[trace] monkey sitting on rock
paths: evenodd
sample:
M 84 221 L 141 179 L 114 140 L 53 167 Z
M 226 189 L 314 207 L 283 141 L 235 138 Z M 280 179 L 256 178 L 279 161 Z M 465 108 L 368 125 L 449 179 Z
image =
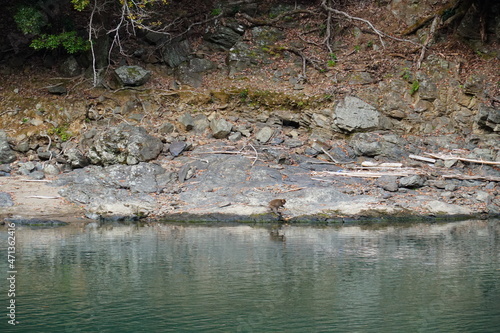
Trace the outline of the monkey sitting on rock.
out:
M 281 208 L 285 205 L 286 201 L 285 199 L 274 199 L 269 202 L 269 205 L 268 205 L 272 212 L 281 216 L 281 212 L 278 210 Z

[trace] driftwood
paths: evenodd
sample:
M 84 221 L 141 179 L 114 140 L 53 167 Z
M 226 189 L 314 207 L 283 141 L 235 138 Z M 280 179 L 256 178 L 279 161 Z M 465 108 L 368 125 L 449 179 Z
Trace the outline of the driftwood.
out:
M 28 182 L 44 182 L 48 183 L 52 182 L 52 180 L 48 180 L 44 179 L 43 180 L 27 179 L 22 179 L 19 181 Z
M 429 153 L 424 153 L 434 158 L 445 160 L 457 160 L 472 163 L 484 164 L 491 165 L 500 165 L 500 162 L 492 161 L 479 160 L 473 159 L 463 158 L 458 156 L 450 155 L 439 154 Z
M 480 180 L 489 181 L 500 182 L 500 177 L 488 176 L 478 176 L 480 175 L 471 176 L 460 174 L 451 174 L 449 175 L 443 175 L 442 177 L 446 179 L 452 179 L 471 180 Z
M 436 159 L 429 158 L 417 155 L 415 155 L 411 154 L 410 156 L 409 154 L 409 158 L 425 162 L 431 163 L 435 163 L 436 161 Z
M 402 177 L 407 176 L 410 174 L 416 174 L 416 172 L 406 172 L 403 170 L 400 172 L 365 172 L 353 171 L 351 172 L 347 171 L 329 172 L 331 171 L 317 172 L 313 172 L 313 175 L 320 176 L 322 175 L 333 176 L 358 177 L 363 178 L 379 178 L 383 176 L 397 176 Z

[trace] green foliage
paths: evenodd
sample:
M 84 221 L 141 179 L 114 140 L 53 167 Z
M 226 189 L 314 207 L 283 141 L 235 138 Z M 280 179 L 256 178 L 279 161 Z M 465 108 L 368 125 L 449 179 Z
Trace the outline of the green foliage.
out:
M 69 131 L 68 133 L 68 129 L 67 125 L 61 125 L 63 126 L 55 127 L 54 127 L 48 131 L 48 134 L 51 135 L 55 134 L 56 135 L 64 142 L 68 141 L 72 136 L 72 135 Z
M 374 44 L 373 41 L 369 40 L 371 41 L 368 41 L 367 46 L 367 48 L 372 48 Z
M 337 58 L 336 54 L 332 53 L 330 53 L 329 56 L 330 56 L 330 60 L 328 60 L 327 65 L 330 67 L 332 67 L 336 66 L 337 62 Z
M 239 94 L 240 99 L 243 101 L 247 99 L 249 94 L 249 90 L 247 89 L 243 89 Z
M 403 67 L 403 70 L 401 74 L 401 77 L 406 81 L 410 81 L 412 77 L 412 73 L 410 72 L 409 68 L 405 67 L 404 69 Z
M 76 10 L 81 11 L 87 7 L 90 3 L 90 0 L 71 0 L 71 2 Z
M 46 20 L 42 12 L 33 7 L 21 7 L 14 16 L 14 19 L 16 23 L 18 28 L 25 34 L 35 34 L 35 35 L 40 33 L 42 28 L 47 24 Z
M 410 90 L 410 94 L 413 95 L 419 90 L 420 85 L 418 81 L 419 80 L 415 80 L 414 82 L 413 80 L 412 86 Z
M 211 11 L 211 15 L 214 16 L 218 16 L 222 13 L 222 9 L 220 8 L 215 8 Z
M 361 46 L 359 45 L 355 45 L 354 48 L 355 51 L 358 52 L 361 50 Z
M 76 53 L 82 51 L 88 50 L 90 46 L 88 41 L 78 36 L 74 30 L 69 32 L 64 32 L 60 34 L 56 35 L 43 34 L 33 40 L 30 46 L 37 50 L 43 49 L 47 49 L 52 50 L 62 46 L 67 52 L 71 54 Z

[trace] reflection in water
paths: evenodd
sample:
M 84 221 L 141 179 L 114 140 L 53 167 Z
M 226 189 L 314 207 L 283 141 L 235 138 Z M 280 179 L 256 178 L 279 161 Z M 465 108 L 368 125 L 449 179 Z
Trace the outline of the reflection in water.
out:
M 154 224 L 142 226 L 132 225 L 87 225 L 83 228 L 69 227 L 36 230 L 17 227 L 17 312 L 20 325 L 13 330 L 4 318 L 0 323 L 0 332 L 290 332 L 495 332 L 500 325 L 500 221 L 467 221 L 447 224 L 420 224 L 371 228 L 357 226 L 337 227 L 312 227 L 283 225 L 275 227 Z M 3 230 L 0 237 L 2 253 L 6 252 L 6 234 Z M 5 276 L 8 264 L 2 259 L 0 270 Z M 2 304 L 7 304 L 6 293 L 2 289 Z

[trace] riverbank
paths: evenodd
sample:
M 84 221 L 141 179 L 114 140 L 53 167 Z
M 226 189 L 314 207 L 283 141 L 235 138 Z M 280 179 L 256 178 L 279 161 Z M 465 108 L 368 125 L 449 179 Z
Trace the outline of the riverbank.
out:
M 117 61 L 99 73 L 99 85 L 90 74 L 90 66 L 72 56 L 52 66 L 36 55 L 22 66 L 0 64 L 0 71 L 4 76 L 0 101 L 0 215 L 25 218 L 67 216 L 89 219 L 141 218 L 198 221 L 343 221 L 387 218 L 493 216 L 500 214 L 500 101 L 498 36 L 490 31 L 488 43 L 473 44 L 442 36 L 422 49 L 409 49 L 406 41 L 376 38 L 351 21 L 338 36 L 339 45 L 327 51 L 322 35 L 325 17 L 314 15 L 314 21 L 291 20 L 278 29 L 273 23 L 255 26 L 233 12 L 221 26 L 203 27 L 203 33 L 166 41 L 161 38 L 131 45 L 131 58 L 116 54 Z M 349 6 L 349 12 L 371 20 L 384 31 L 399 31 L 391 23 L 419 19 L 411 1 L 393 1 L 381 17 L 373 14 L 382 10 L 380 6 Z M 287 200 L 277 213 L 268 207 L 273 199 Z M 428 28 L 421 27 L 410 43 L 420 43 Z M 273 5 L 278 12 L 297 14 L 293 9 Z M 302 29 L 310 23 L 317 27 L 306 32 Z M 434 12 L 433 4 L 425 2 L 427 10 Z M 259 14 L 268 19 L 270 13 Z
M 256 142 L 238 143 L 213 140 L 205 144 L 187 147 L 174 155 L 168 148 L 154 160 L 131 165 L 119 164 L 104 166 L 91 165 L 38 180 L 32 179 L 40 173 L 35 169 L 26 173 L 26 162 L 11 163 L 10 174 L 16 175 L 0 177 L 1 216 L 20 219 L 59 219 L 76 222 L 91 219 L 136 219 L 145 218 L 155 220 L 186 221 L 270 222 L 287 221 L 291 223 L 310 222 L 324 222 L 339 223 L 356 220 L 436 218 L 491 217 L 499 214 L 498 184 L 500 179 L 494 175 L 496 163 L 445 155 L 435 159 L 423 155 L 401 154 L 400 162 L 359 159 L 332 162 L 302 154 L 291 154 L 285 144 L 263 145 Z M 278 215 L 267 206 L 275 198 L 285 199 L 286 203 Z

